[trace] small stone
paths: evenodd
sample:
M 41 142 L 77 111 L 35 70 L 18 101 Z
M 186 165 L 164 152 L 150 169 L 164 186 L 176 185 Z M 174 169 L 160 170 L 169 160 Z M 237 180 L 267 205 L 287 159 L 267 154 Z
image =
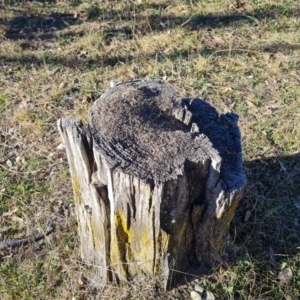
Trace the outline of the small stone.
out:
M 194 291 L 193 292 L 192 290 L 191 295 L 192 300 L 202 300 L 202 299 L 201 295 Z
M 198 284 L 196 284 L 194 289 L 196 292 L 203 293 L 204 290 L 203 287 L 202 287 Z
M 280 279 L 280 284 L 284 285 L 288 285 L 291 284 L 293 276 L 293 274 L 292 270 L 288 267 L 280 271 L 279 276 L 278 274 L 279 281 Z
M 115 80 L 111 80 L 110 83 L 110 88 L 112 88 L 118 85 L 119 83 L 119 82 Z
M 214 293 L 212 293 L 208 291 L 203 295 L 203 299 L 206 300 L 215 300 L 215 298 L 213 294 Z
M 7 160 L 6 163 L 9 168 L 13 167 L 12 166 L 12 164 L 11 160 Z
M 60 150 L 66 150 L 66 146 L 63 144 L 61 144 L 57 146 L 57 149 Z
M 48 159 L 52 159 L 55 155 L 55 153 L 51 152 L 50 154 L 49 152 Z
M 22 161 L 22 157 L 21 156 L 17 156 L 16 159 L 16 164 L 20 164 Z

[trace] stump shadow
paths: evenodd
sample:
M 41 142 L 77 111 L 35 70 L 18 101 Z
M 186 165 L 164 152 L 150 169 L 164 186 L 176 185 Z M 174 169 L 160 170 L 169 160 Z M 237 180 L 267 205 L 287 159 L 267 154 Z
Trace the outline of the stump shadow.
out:
M 92 5 L 82 14 L 75 15 L 64 13 L 51 13 L 39 15 L 26 10 L 17 12 L 18 15 L 10 20 L 0 19 L 0 27 L 6 27 L 5 38 L 9 40 L 22 40 L 20 45 L 23 50 L 36 50 L 41 46 L 40 40 L 49 42 L 41 44 L 46 49 L 56 47 L 57 40 L 68 43 L 71 39 L 85 34 L 84 30 L 72 32 L 72 26 L 84 23 L 107 23 L 102 29 L 105 42 L 108 46 L 115 39 L 132 39 L 136 36 L 143 36 L 157 32 L 167 31 L 173 28 L 184 28 L 189 31 L 237 26 L 259 26 L 259 21 L 275 19 L 279 16 L 291 17 L 300 16 L 300 8 L 291 9 L 281 5 L 268 6 L 252 11 L 242 11 L 236 14 L 218 15 L 204 15 L 184 16 L 168 15 L 164 13 L 169 4 L 168 0 L 158 4 L 152 3 L 145 3 L 143 7 L 154 11 L 148 17 L 146 26 L 144 17 L 138 13 L 133 17 L 128 11 L 125 12 L 112 7 L 108 8 Z M 2 61 L 19 63 L 25 65 L 40 65 L 45 63 L 79 69 L 83 69 L 104 66 L 114 66 L 120 63 L 131 63 L 137 58 L 133 55 L 110 55 L 93 59 L 78 55 L 68 56 L 61 54 L 46 53 L 42 59 L 31 52 L 12 58 L 9 53 L 1 55 Z M 238 53 L 245 51 L 250 52 L 261 51 L 271 53 L 299 50 L 300 46 L 295 43 L 274 43 L 265 45 L 250 45 L 243 49 L 231 49 L 231 54 Z M 227 47 L 209 42 L 201 51 L 202 56 L 209 56 L 215 53 L 220 56 L 227 54 Z M 183 58 L 188 57 L 189 51 L 179 53 L 175 52 L 168 54 L 154 52 L 149 54 L 149 58 L 166 59 L 173 59 L 179 56 Z M 135 19 L 134 28 L 126 23 Z M 70 28 L 70 32 L 60 32 L 66 28 Z M 75 9 L 78 4 L 75 0 L 73 5 Z M 121 19 L 124 24 L 116 24 Z M 49 0 L 44 3 L 54 3 Z

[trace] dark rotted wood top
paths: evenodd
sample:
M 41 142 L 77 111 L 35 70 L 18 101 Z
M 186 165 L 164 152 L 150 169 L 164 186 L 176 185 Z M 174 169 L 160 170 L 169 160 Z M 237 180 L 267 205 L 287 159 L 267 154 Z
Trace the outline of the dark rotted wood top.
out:
M 159 80 L 145 81 L 137 80 L 119 84 L 105 92 L 94 104 L 89 113 L 90 119 L 90 129 L 97 148 L 105 157 L 110 167 L 120 168 L 124 172 L 135 176 L 143 180 L 153 180 L 161 182 L 176 178 L 184 173 L 184 166 L 187 161 L 202 164 L 214 158 L 218 160 L 218 142 L 213 146 L 206 134 L 201 131 L 218 119 L 219 115 L 213 108 L 199 105 L 199 99 L 180 99 L 172 87 Z M 223 140 L 231 153 L 240 153 L 240 144 L 231 147 L 230 140 L 225 133 Z M 241 160 L 233 164 L 239 167 Z

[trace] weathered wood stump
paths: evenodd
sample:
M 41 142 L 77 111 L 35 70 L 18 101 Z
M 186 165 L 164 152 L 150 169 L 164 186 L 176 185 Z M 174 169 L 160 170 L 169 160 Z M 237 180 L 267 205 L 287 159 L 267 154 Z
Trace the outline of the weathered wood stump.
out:
M 227 114 L 219 116 L 216 110 L 200 99 L 180 99 L 171 86 L 158 80 L 151 81 L 132 81 L 116 85 L 101 96 L 94 104 L 89 113 L 90 123 L 84 127 L 81 122 L 64 119 L 58 120 L 58 127 L 66 147 L 72 179 L 81 246 L 81 257 L 87 263 L 94 266 L 103 283 L 113 280 L 125 280 L 142 276 L 160 276 L 165 287 L 170 287 L 177 279 L 177 274 L 188 272 L 193 268 L 202 268 L 215 265 L 221 262 L 229 225 L 247 182 L 242 170 L 242 158 L 239 129 L 236 124 L 238 117 L 234 114 Z

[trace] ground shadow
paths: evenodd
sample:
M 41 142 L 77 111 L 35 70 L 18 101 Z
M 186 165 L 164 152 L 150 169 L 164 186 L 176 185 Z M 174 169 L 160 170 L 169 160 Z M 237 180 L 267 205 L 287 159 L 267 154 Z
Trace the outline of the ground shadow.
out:
M 219 57 L 231 55 L 243 54 L 243 56 L 246 52 L 248 56 L 254 55 L 258 52 L 270 53 L 270 55 L 275 54 L 279 52 L 284 53 L 288 53 L 299 50 L 300 46 L 299 44 L 287 43 L 286 42 L 276 43 L 257 45 L 253 45 L 241 46 L 237 49 L 228 49 L 227 45 L 222 46 L 219 44 L 214 44 L 212 40 L 212 42 L 209 46 L 205 46 L 200 52 L 202 56 L 206 57 L 210 56 L 215 55 Z
M 0 20 L 0 24 L 3 23 L 9 28 L 6 32 L 5 37 L 10 40 L 25 39 L 33 39 L 38 38 L 47 39 L 52 38 L 55 31 L 61 30 L 72 25 L 80 23 L 80 19 L 75 18 L 73 14 L 52 13 L 45 15 L 28 15 L 15 17 L 11 21 L 7 22 Z
M 245 11 L 241 11 L 240 13 L 228 15 L 211 15 L 203 16 L 201 15 L 195 16 L 189 21 L 183 25 L 193 30 L 207 27 L 215 28 L 216 27 L 227 27 L 231 26 L 236 25 L 240 26 L 247 25 L 259 26 L 259 21 L 276 19 L 281 16 L 290 17 L 300 17 L 300 9 L 294 9 L 288 8 L 288 10 L 285 6 L 277 5 L 271 5 L 265 8 L 257 9 L 250 12 Z
M 31 12 L 30 9 L 17 11 L 18 15 L 10 20 L 0 19 L 0 24 L 4 25 L 9 28 L 6 32 L 5 37 L 9 39 L 30 39 L 38 37 L 47 38 L 53 37 L 50 33 L 83 22 L 109 22 L 110 26 L 106 28 L 108 39 L 116 35 L 125 34 L 130 39 L 134 34 L 145 35 L 157 31 L 163 31 L 180 26 L 190 30 L 197 30 L 203 28 L 212 28 L 249 25 L 258 26 L 260 21 L 265 20 L 275 19 L 280 16 L 292 17 L 296 17 L 300 16 L 300 9 L 287 8 L 281 5 L 271 5 L 252 11 L 240 11 L 239 13 L 226 15 L 204 15 L 182 16 L 167 15 L 163 12 L 169 5 L 167 1 L 159 4 L 151 3 L 147 3 L 142 6 L 135 6 L 129 5 L 128 10 L 124 11 L 119 10 L 112 7 L 101 7 L 92 3 L 83 13 L 77 15 L 53 13 L 38 15 Z M 125 25 L 117 28 L 113 23 L 121 21 L 126 22 L 131 21 L 135 21 L 134 29 Z M 146 9 L 154 9 L 147 17 L 147 23 L 144 16 L 140 14 Z M 50 0 L 45 2 L 52 3 Z M 73 5 L 76 6 L 76 1 Z
M 266 158 L 261 158 L 256 160 L 244 162 L 244 169 L 248 179 L 248 188 L 236 212 L 231 228 L 231 233 L 235 232 L 236 243 L 243 246 L 245 250 L 258 259 L 268 260 L 273 263 L 278 262 L 286 255 L 291 256 L 299 252 L 300 236 L 300 154 L 299 153 L 289 156 L 282 156 Z M 270 249 L 275 252 L 272 255 Z

